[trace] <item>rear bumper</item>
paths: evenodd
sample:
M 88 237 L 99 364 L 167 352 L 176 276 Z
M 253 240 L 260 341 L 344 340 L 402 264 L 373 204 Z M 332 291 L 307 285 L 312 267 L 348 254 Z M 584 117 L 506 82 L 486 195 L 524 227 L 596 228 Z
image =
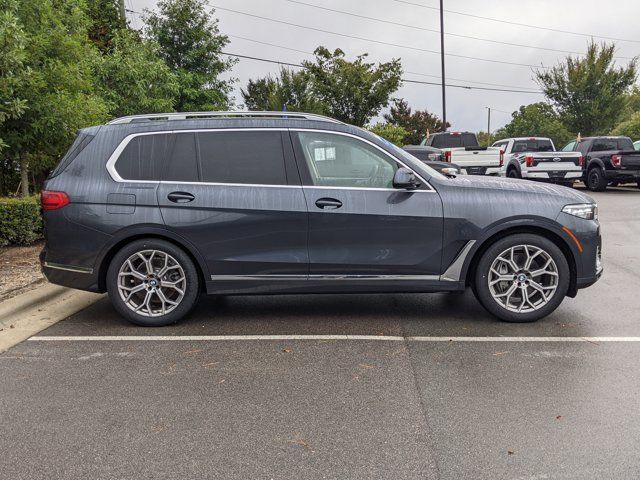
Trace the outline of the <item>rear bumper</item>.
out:
M 39 256 L 42 272 L 46 279 L 51 283 L 71 288 L 95 292 L 101 292 L 99 285 L 97 273 L 91 268 L 73 265 L 62 264 L 46 261 L 47 254 L 46 248 L 41 251 Z
M 583 174 L 581 169 L 574 171 L 522 171 L 522 177 L 525 178 L 537 179 L 556 180 L 576 180 L 581 178 Z
M 465 166 L 460 166 L 461 172 L 468 175 L 481 175 L 500 176 L 502 168 L 498 166 L 496 167 L 472 166 L 467 165 Z
M 640 180 L 640 170 L 605 170 L 605 176 L 607 179 L 620 181 L 625 180 L 629 181 Z

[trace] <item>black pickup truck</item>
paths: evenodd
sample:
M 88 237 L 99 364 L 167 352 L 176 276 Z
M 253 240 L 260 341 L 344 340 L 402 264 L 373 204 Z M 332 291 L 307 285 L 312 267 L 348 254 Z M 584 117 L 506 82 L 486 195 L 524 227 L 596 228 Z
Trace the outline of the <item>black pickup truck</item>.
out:
M 618 184 L 634 182 L 640 187 L 640 152 L 635 150 L 631 138 L 619 136 L 601 136 L 599 137 L 585 137 L 577 141 L 570 142 L 561 150 L 566 151 L 579 151 L 585 158 L 584 183 L 592 191 L 604 191 L 609 184 Z

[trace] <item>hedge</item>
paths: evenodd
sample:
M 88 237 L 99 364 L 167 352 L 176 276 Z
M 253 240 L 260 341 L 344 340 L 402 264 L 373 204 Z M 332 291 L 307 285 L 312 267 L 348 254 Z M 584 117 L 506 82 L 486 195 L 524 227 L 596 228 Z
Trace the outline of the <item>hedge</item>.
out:
M 43 237 L 43 225 L 40 208 L 39 197 L 36 196 L 24 198 L 0 198 L 0 246 L 5 246 L 10 244 L 17 245 L 30 245 Z

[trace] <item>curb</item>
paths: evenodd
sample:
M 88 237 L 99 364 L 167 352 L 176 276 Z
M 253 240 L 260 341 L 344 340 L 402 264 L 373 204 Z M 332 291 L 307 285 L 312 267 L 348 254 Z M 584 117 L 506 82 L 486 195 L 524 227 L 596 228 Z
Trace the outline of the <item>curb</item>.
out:
M 105 295 L 75 290 L 51 284 L 44 285 L 0 303 L 0 352 L 3 352 L 20 342 L 89 306 Z

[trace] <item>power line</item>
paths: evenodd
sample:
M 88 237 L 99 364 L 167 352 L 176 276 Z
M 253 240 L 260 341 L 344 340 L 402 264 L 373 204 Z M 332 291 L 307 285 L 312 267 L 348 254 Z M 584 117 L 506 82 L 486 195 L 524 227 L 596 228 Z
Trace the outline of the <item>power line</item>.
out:
M 580 36 L 591 38 L 599 38 L 608 40 L 629 42 L 636 43 L 640 43 L 640 40 L 627 39 L 590 34 L 557 29 L 535 25 L 521 23 L 500 19 L 450 10 L 444 9 L 445 12 L 458 15 L 471 17 L 503 24 L 507 24 L 543 30 Z M 406 4 L 428 9 L 437 10 L 440 8 L 404 0 L 391 0 L 395 2 Z
M 435 33 L 439 33 L 439 30 L 411 25 L 353 13 L 312 4 L 296 0 L 285 0 L 285 1 L 318 9 L 341 14 L 392 25 L 397 26 Z M 514 43 L 460 34 L 445 32 L 445 35 L 455 37 L 469 39 L 522 48 L 526 48 L 542 50 L 557 53 L 584 55 L 584 53 L 537 46 Z M 629 60 L 632 57 L 614 57 Z
M 266 45 L 304 54 L 313 55 L 313 52 L 310 52 L 285 46 L 237 35 L 227 35 L 231 38 L 236 38 L 255 43 Z M 451 80 L 490 86 L 511 88 L 523 90 L 527 89 L 531 90 L 531 93 L 539 93 L 539 91 L 533 88 L 510 85 L 475 81 L 460 78 L 448 77 Z M 414 72 L 406 71 L 405 74 L 441 79 L 440 76 Z
M 224 55 L 270 63 L 300 68 L 306 68 L 304 65 L 292 63 L 258 57 L 238 54 L 227 52 L 219 52 Z M 446 84 L 446 86 L 471 90 L 477 90 L 518 93 L 537 94 L 541 94 L 544 92 L 534 91 L 530 91 L 511 89 L 501 89 L 452 84 Z M 403 82 L 417 84 L 441 86 L 441 83 L 437 82 L 417 81 L 419 80 L 402 79 Z
M 440 55 L 439 51 L 430 50 L 406 45 L 398 44 L 362 37 L 316 28 L 276 19 L 271 18 L 249 13 L 221 7 L 214 5 L 210 5 L 218 10 L 225 11 L 286 25 L 324 33 L 349 38 L 375 43 L 399 48 L 403 48 L 412 50 Z M 541 65 L 536 65 L 513 62 L 469 56 L 448 53 L 447 56 L 493 63 L 512 65 L 533 68 L 548 68 Z

